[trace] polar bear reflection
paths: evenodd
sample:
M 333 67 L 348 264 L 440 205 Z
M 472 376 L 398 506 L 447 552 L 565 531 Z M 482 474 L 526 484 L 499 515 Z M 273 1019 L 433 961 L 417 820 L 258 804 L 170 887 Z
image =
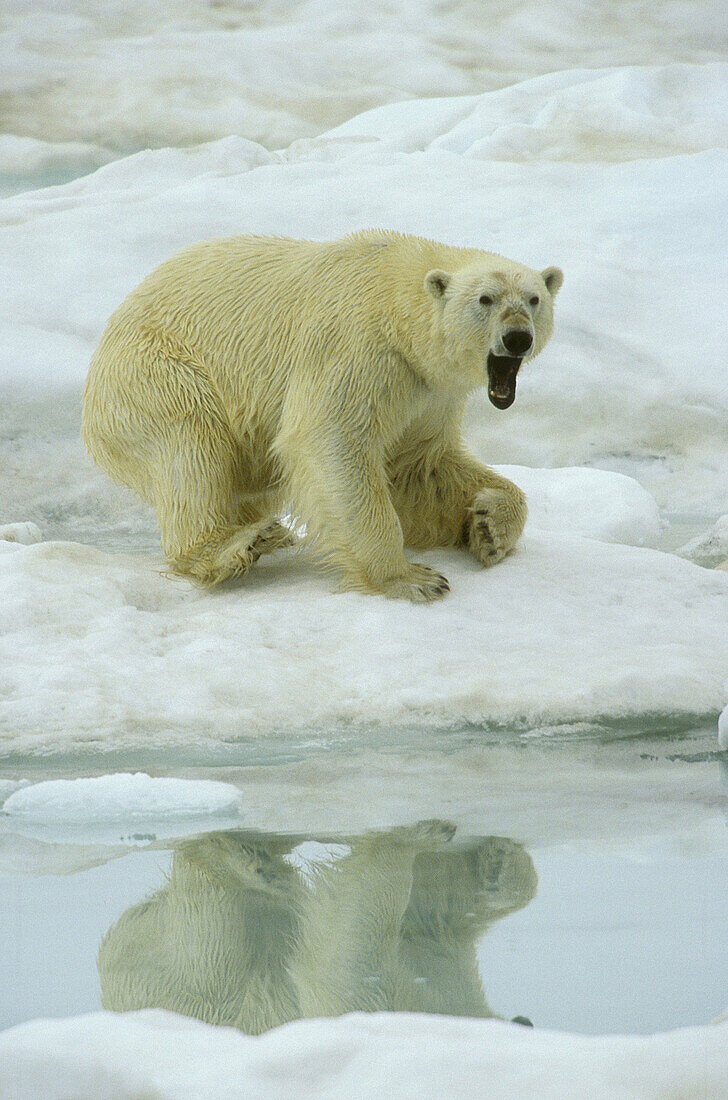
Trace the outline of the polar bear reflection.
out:
M 126 911 L 101 941 L 98 962 L 104 1008 L 120 1011 L 159 1007 L 256 1034 L 293 1019 L 358 1011 L 404 1010 L 484 1017 L 495 1015 L 486 1002 L 477 969 L 476 940 L 492 923 L 526 905 L 535 894 L 537 880 L 532 861 L 521 845 L 501 837 L 485 837 L 447 848 L 455 829 L 443 822 L 424 822 L 412 827 L 373 833 L 349 841 L 349 853 L 305 875 L 285 857 L 301 839 L 240 832 L 219 832 L 177 845 L 167 884 L 147 900 Z

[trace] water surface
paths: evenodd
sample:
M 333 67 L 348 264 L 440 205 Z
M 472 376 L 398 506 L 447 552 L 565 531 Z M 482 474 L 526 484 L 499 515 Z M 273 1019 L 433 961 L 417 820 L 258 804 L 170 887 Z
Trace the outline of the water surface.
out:
M 453 751 L 330 751 L 280 763 L 174 768 L 174 774 L 232 780 L 244 791 L 246 811 L 236 828 L 196 823 L 91 821 L 72 830 L 0 819 L 0 975 L 2 1028 L 32 1017 L 75 1014 L 105 1007 L 121 1010 L 158 1006 L 256 1033 L 293 1018 L 357 1011 L 399 1010 L 530 1019 L 537 1027 L 586 1032 L 645 1032 L 707 1022 L 728 1006 L 728 838 L 725 827 L 725 754 L 716 752 L 712 730 L 613 736 L 598 743 L 581 736 L 550 743 L 534 735 L 487 746 L 468 745 L 465 731 Z M 33 779 L 74 772 L 36 763 Z

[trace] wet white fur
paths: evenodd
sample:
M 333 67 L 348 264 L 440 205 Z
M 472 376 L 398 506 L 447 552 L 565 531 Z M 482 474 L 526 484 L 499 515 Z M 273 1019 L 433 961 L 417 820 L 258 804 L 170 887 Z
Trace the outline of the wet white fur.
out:
M 112 316 L 91 364 L 84 400 L 83 437 L 96 462 L 156 507 L 164 550 L 174 570 L 209 585 L 246 571 L 261 553 L 292 541 L 279 519 L 285 511 L 301 520 L 326 561 L 338 567 L 345 587 L 422 600 L 441 596 L 448 584 L 438 573 L 407 561 L 403 547 L 466 546 L 487 566 L 513 549 L 526 521 L 526 499 L 518 488 L 477 461 L 462 445 L 461 422 L 467 394 L 487 383 L 486 356 L 500 349 L 503 330 L 516 322 L 534 334 L 533 358 L 552 336 L 552 299 L 563 279 L 556 267 L 541 273 L 495 255 L 382 231 L 365 231 L 331 243 L 245 236 L 202 243 L 177 255 L 150 274 Z M 486 291 L 494 299 L 491 307 L 479 303 Z

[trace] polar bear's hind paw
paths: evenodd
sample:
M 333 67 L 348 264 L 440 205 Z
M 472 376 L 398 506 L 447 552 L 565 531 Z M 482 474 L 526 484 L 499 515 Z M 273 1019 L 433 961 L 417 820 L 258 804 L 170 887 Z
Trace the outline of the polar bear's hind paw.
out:
M 293 544 L 296 540 L 289 530 L 275 520 L 266 520 L 235 529 L 227 529 L 216 532 L 195 544 L 190 550 L 176 556 L 173 566 L 175 572 L 190 578 L 205 587 L 214 587 L 227 580 L 245 575 L 262 555 Z

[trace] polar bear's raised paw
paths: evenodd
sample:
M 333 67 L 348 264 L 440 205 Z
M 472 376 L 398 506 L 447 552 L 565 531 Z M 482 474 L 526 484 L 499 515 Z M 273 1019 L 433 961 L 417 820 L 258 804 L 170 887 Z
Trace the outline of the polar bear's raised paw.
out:
M 514 493 L 498 488 L 487 488 L 478 493 L 470 510 L 470 518 L 468 528 L 468 546 L 475 557 L 487 567 L 494 565 L 503 559 L 514 547 L 522 532 L 527 512 L 525 498 L 519 489 L 513 486 Z

